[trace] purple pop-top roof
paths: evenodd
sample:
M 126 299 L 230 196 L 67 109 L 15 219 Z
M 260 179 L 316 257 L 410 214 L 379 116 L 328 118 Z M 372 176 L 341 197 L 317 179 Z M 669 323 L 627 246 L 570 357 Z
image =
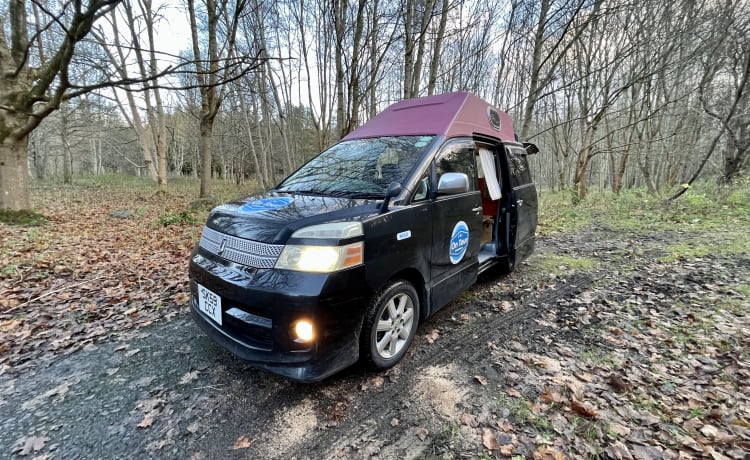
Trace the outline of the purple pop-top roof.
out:
M 357 129 L 347 135 L 343 140 L 388 136 L 411 135 L 443 135 L 447 137 L 468 136 L 478 133 L 509 141 L 515 140 L 511 119 L 509 115 L 497 109 L 485 101 L 468 92 L 455 92 L 446 94 L 404 100 L 392 105 Z M 495 120 L 495 127 L 490 120 L 492 110 L 499 116 Z

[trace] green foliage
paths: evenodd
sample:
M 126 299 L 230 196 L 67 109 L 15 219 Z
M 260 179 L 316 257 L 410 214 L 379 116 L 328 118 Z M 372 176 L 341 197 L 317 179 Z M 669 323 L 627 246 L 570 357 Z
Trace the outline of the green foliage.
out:
M 0 271 L 0 277 L 5 278 L 11 278 L 15 276 L 19 273 L 19 270 L 17 265 L 12 264 L 10 265 L 4 266 Z
M 595 266 L 595 262 L 593 259 L 582 257 L 577 257 L 560 254 L 550 253 L 543 255 L 540 260 L 536 259 L 534 267 L 545 272 L 558 272 L 563 268 L 566 272 L 569 270 L 575 270 L 586 271 L 591 269 Z
M 683 230 L 694 229 L 701 230 L 724 229 L 729 224 L 735 226 L 745 226 L 750 224 L 750 185 L 743 183 L 730 187 L 706 183 L 695 185 L 679 198 L 671 202 L 665 202 L 661 197 L 652 195 L 641 189 L 632 189 L 623 191 L 619 194 L 603 191 L 589 193 L 585 198 L 572 200 L 569 191 L 545 191 L 540 194 L 539 205 L 539 233 L 574 232 L 591 224 L 608 227 L 613 229 L 640 232 L 650 232 L 668 230 Z
M 189 210 L 181 210 L 179 211 L 167 211 L 161 214 L 158 219 L 157 225 L 163 227 L 178 225 L 197 225 L 199 221 L 194 212 Z
M 31 211 L 21 210 L 23 211 L 0 210 L 0 222 L 12 225 L 25 226 L 36 226 L 45 224 L 48 220 L 44 215 Z

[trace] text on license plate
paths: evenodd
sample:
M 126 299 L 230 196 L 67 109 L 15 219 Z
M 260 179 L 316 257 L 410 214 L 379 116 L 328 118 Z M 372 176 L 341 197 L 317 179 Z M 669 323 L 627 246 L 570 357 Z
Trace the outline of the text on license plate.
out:
M 222 318 L 221 297 L 212 291 L 197 283 L 198 291 L 198 303 L 199 309 L 213 320 L 220 325 L 222 325 Z

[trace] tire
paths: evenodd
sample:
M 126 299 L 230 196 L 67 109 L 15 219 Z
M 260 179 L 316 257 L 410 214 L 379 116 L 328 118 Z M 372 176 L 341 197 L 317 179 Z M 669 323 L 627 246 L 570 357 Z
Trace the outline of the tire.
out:
M 391 368 L 402 359 L 412 342 L 418 326 L 420 310 L 419 297 L 415 288 L 409 282 L 402 280 L 396 280 L 391 282 L 375 295 L 366 314 L 360 341 L 360 353 L 366 365 L 372 368 L 380 370 Z

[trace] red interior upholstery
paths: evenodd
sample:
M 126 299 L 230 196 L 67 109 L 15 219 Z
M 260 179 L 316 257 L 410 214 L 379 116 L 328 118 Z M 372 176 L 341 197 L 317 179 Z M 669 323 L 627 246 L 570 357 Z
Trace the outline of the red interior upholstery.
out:
M 492 200 L 489 194 L 485 179 L 483 178 L 478 178 L 479 186 L 481 193 L 482 201 L 483 215 L 488 216 L 493 216 L 493 217 L 497 215 L 498 201 Z

